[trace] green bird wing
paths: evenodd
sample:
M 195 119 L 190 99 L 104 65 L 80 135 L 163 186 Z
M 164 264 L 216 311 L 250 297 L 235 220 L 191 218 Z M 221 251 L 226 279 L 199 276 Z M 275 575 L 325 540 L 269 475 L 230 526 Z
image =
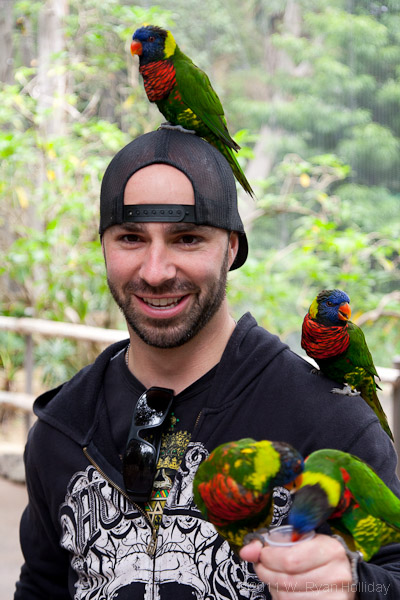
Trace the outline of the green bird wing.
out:
M 332 519 L 329 524 L 333 532 L 342 536 L 349 548 L 353 551 L 357 550 L 362 552 L 365 561 L 369 561 L 373 555 L 377 553 L 383 545 L 400 541 L 400 531 L 389 526 L 383 521 L 369 514 L 358 505 L 354 505 L 342 515 L 340 519 Z
M 372 356 L 369 350 L 363 331 L 355 324 L 349 321 L 348 326 L 348 331 L 350 342 L 346 355 L 347 358 L 357 367 L 362 367 L 372 376 L 379 377 L 373 362 Z
M 325 450 L 324 452 L 327 457 L 336 462 L 340 469 L 346 486 L 353 496 L 356 501 L 365 512 L 387 523 L 393 527 L 400 529 L 400 500 L 380 478 L 370 466 L 359 458 L 346 452 L 335 450 Z
M 212 86 L 207 74 L 194 64 L 191 59 L 182 53 L 174 55 L 173 62 L 175 68 L 177 85 L 183 102 L 211 131 L 215 135 L 224 142 L 228 146 L 237 150 L 238 146 L 231 137 L 227 129 L 223 108 L 219 98 Z
M 354 366 L 353 370 L 348 369 L 345 378 L 346 382 L 357 389 L 361 394 L 363 398 L 376 414 L 383 429 L 393 441 L 393 435 L 390 429 L 387 418 L 379 400 L 376 390 L 380 389 L 375 380 L 375 376 L 380 379 L 375 367 L 362 330 L 355 324 L 348 322 L 348 331 L 350 342 L 346 353 L 342 356 L 341 361 L 342 366 L 349 362 Z

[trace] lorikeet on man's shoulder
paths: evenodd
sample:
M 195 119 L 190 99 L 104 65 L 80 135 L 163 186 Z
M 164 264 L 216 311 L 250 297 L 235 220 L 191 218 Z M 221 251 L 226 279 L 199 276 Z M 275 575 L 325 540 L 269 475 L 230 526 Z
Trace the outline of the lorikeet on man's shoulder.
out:
M 351 395 L 359 394 L 375 412 L 383 429 L 393 441 L 393 436 L 389 427 L 387 419 L 377 395 L 377 385 L 374 378 L 379 376 L 375 367 L 362 330 L 349 320 L 351 315 L 350 302 L 349 296 L 340 289 L 322 290 L 313 301 L 303 321 L 301 344 L 307 355 L 314 359 L 324 375 L 345 385 L 343 389 L 333 388 L 332 393 Z

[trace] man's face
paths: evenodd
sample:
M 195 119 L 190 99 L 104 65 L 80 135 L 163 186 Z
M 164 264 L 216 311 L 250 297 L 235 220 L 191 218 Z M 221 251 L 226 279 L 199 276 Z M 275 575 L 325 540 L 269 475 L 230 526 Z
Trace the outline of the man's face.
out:
M 238 243 L 236 234 L 228 235 L 225 230 L 206 226 L 199 226 L 188 223 L 156 223 L 126 223 L 108 228 L 103 235 L 103 246 L 106 262 L 108 283 L 113 297 L 121 309 L 130 328 L 147 344 L 160 348 L 172 348 L 184 344 L 202 330 L 219 311 L 225 299 L 227 273 L 235 257 Z M 142 169 L 133 175 L 126 186 L 124 204 L 194 204 L 194 194 L 190 180 L 180 171 L 167 165 L 152 165 Z

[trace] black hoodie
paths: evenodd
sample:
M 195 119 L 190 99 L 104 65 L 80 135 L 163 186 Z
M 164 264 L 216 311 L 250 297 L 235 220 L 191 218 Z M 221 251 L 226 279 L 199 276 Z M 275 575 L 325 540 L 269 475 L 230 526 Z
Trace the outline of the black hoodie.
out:
M 192 433 L 192 438 L 167 500 L 159 530 L 154 530 L 141 507 L 131 503 L 124 490 L 122 475 L 115 456 L 102 391 L 104 372 L 111 358 L 127 345 L 127 341 L 117 343 L 105 350 L 92 365 L 85 368 L 64 385 L 39 397 L 33 406 L 38 420 L 30 432 L 25 455 L 29 504 L 21 520 L 21 544 L 25 559 L 14 600 L 66 600 L 141 599 L 182 600 L 190 598 L 232 600 L 270 598 L 268 591 L 255 575 L 251 565 L 239 560 L 201 515 L 193 501 L 192 482 L 198 464 L 219 444 L 244 437 L 288 441 L 305 456 L 320 448 L 337 448 L 357 455 L 368 462 L 399 497 L 400 485 L 395 475 L 396 455 L 389 437 L 383 432 L 373 411 L 358 397 L 349 398 L 330 394 L 332 381 L 312 374 L 310 364 L 295 354 L 276 337 L 259 327 L 251 315 L 247 314 L 238 322 L 217 368 L 207 401 Z M 360 563 L 359 598 L 399 600 L 400 596 L 400 545 L 386 546 L 370 563 Z M 277 490 L 275 524 L 282 522 L 288 510 L 288 498 L 284 490 Z

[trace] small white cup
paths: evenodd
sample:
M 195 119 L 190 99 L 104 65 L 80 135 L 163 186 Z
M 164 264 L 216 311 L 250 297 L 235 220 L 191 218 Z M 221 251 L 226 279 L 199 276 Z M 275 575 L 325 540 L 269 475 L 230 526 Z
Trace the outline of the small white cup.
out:
M 313 530 L 303 535 L 300 539 L 296 541 L 292 541 L 293 525 L 285 525 L 274 528 L 271 528 L 267 533 L 263 534 L 264 539 L 269 545 L 274 546 L 291 546 L 313 538 L 315 535 L 315 531 Z

